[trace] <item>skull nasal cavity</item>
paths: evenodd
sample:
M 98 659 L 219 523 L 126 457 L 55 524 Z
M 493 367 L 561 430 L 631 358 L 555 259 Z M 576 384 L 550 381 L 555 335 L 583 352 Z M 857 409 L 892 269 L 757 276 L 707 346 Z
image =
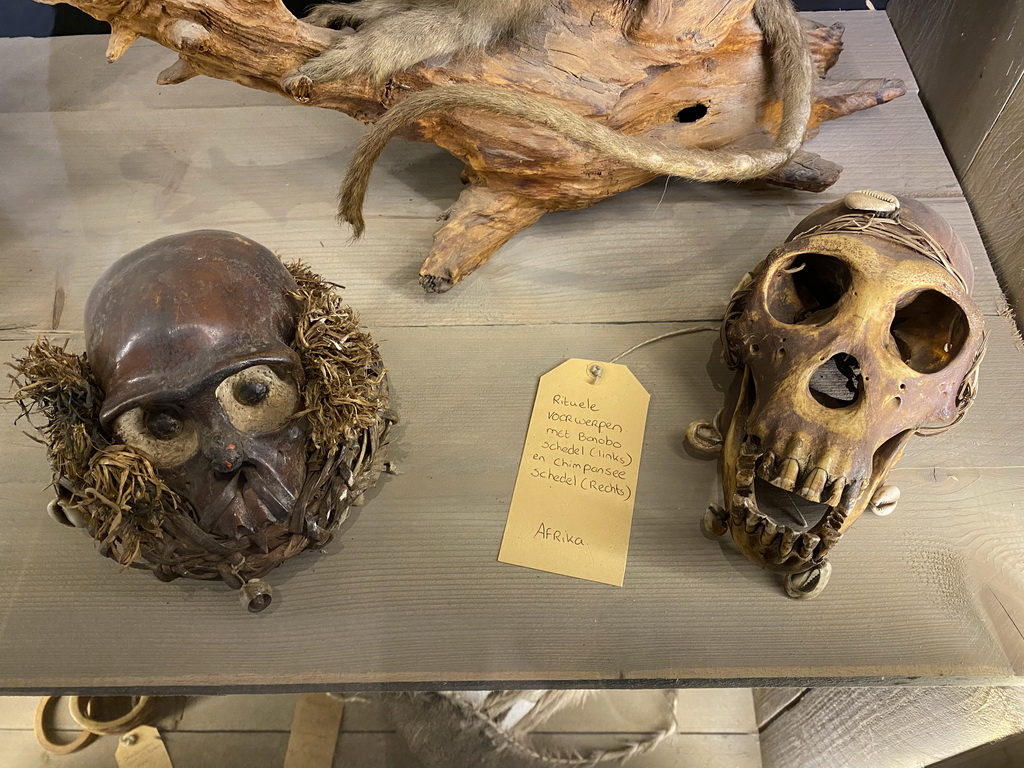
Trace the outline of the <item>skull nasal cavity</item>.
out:
M 897 308 L 889 330 L 902 361 L 918 373 L 935 373 L 946 367 L 960 352 L 969 335 L 969 323 L 962 308 L 945 295 L 933 290 L 925 290 L 904 306 Z
M 843 353 L 834 356 L 819 367 L 811 377 L 809 384 L 810 393 L 817 402 L 828 408 L 837 409 L 852 406 L 860 397 L 863 390 L 863 380 L 859 363 L 853 356 Z
M 835 316 L 835 306 L 849 289 L 852 283 L 851 272 L 846 263 L 837 258 L 822 254 L 806 253 L 795 256 L 787 265 L 780 268 L 768 290 L 768 310 L 775 319 L 785 324 L 804 324 L 823 325 Z

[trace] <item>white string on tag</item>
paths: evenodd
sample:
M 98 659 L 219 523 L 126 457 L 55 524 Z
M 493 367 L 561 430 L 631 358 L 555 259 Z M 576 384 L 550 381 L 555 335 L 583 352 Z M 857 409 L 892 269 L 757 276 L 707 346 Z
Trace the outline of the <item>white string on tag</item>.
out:
M 720 329 L 720 325 L 716 325 L 704 324 L 706 325 L 693 326 L 668 332 L 639 343 L 628 349 L 608 362 L 614 363 L 635 351 L 645 346 L 664 339 L 677 336 L 686 335 L 699 332 L 710 331 L 718 332 Z M 595 365 L 591 367 L 600 367 Z

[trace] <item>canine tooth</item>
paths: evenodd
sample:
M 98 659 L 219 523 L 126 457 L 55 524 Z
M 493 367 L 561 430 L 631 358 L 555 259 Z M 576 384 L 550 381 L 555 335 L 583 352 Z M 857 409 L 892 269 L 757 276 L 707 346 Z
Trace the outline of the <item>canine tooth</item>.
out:
M 805 559 L 809 559 L 812 557 L 814 550 L 820 542 L 820 537 L 814 534 L 804 532 L 798 539 L 798 553 Z
M 779 553 L 781 559 L 785 559 L 791 554 L 798 537 L 796 532 L 788 528 L 783 528 L 781 538 L 779 544 Z
M 823 469 L 817 466 L 808 476 L 799 492 L 801 496 L 812 502 L 819 502 L 828 478 L 827 472 Z
M 840 504 L 843 491 L 846 484 L 846 479 L 842 477 L 835 479 L 831 487 L 832 488 L 831 495 L 825 503 L 832 507 L 836 507 Z
M 767 546 L 772 544 L 776 538 L 778 527 L 773 521 L 766 519 L 764 523 L 760 538 L 761 544 Z
M 779 471 L 773 483 L 783 489 L 791 492 L 795 487 L 800 468 L 799 462 L 792 458 L 788 458 L 781 461 L 779 467 Z

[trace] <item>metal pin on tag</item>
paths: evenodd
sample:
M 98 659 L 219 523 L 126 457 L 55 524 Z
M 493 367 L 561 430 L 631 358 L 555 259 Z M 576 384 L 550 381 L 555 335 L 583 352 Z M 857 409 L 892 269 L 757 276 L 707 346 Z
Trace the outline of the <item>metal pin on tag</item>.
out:
M 604 371 L 601 365 L 597 363 L 593 363 L 588 367 L 588 372 L 592 378 L 591 384 L 596 384 L 603 375 Z

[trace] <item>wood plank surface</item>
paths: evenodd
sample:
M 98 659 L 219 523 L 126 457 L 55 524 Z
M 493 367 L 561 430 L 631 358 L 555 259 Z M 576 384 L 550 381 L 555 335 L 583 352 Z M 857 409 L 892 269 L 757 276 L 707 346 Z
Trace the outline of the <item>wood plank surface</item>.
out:
M 827 688 L 810 690 L 797 706 L 786 711 L 761 732 L 762 757 L 765 768 L 876 768 L 881 765 L 896 768 L 922 768 L 972 748 L 1024 730 L 1024 688 L 964 688 L 956 687 L 916 688 L 881 688 Z
M 367 238 L 353 246 L 331 220 L 333 193 L 359 127 L 339 114 L 252 102 L 157 109 L 151 101 L 133 106 L 142 81 L 97 91 L 100 72 L 55 61 L 46 89 L 56 101 L 17 108 L 27 96 L 6 88 L 0 96 L 0 238 L 5 270 L 0 285 L 0 360 L 7 360 L 39 333 L 55 326 L 80 346 L 82 304 L 101 270 L 132 248 L 171 232 L 209 226 L 240 231 L 340 282 L 382 346 L 403 420 L 392 441 L 400 475 L 386 478 L 326 551 L 294 559 L 274 573 L 275 603 L 259 617 L 246 614 L 226 586 L 182 581 L 165 584 L 102 559 L 86 535 L 59 527 L 44 515 L 49 478 L 41 448 L 6 420 L 0 435 L 0 690 L 196 692 L 335 690 L 374 687 L 544 687 L 531 681 L 577 686 L 819 684 L 840 681 L 1008 681 L 1023 671 L 1024 548 L 1021 356 L 973 221 L 915 95 L 825 126 L 810 148 L 848 166 L 838 186 L 825 196 L 750 187 L 657 182 L 584 211 L 550 216 L 515 239 L 473 278 L 444 296 L 424 296 L 414 279 L 436 221 L 460 190 L 457 163 L 435 148 L 397 142 L 388 150 L 371 186 Z M 777 579 L 746 562 L 727 541 L 709 540 L 698 529 L 705 507 L 719 492 L 716 463 L 689 455 L 682 443 L 688 422 L 715 414 L 729 380 L 712 333 L 673 338 L 643 348 L 625 360 L 652 394 L 625 586 L 620 589 L 500 564 L 496 557 L 538 377 L 568 357 L 609 359 L 633 345 L 690 321 L 719 318 L 732 288 L 808 211 L 846 191 L 867 186 L 927 199 L 962 232 L 977 265 L 977 299 L 990 320 L 991 339 L 978 400 L 964 424 L 940 437 L 914 440 L 893 477 L 905 493 L 894 516 L 861 520 L 835 549 L 833 583 L 811 604 L 785 599 Z M 883 76 L 906 68 L 882 14 L 846 14 L 848 76 Z M 870 55 L 848 55 L 864 38 L 872 39 Z
M 310 124 L 339 118 L 321 110 L 280 110 L 266 130 L 252 134 L 248 127 L 266 117 L 256 108 L 141 113 L 112 132 L 106 113 L 0 115 L 0 160 L 10 181 L 0 191 L 0 229 L 10 276 L 0 288 L 0 327 L 51 328 L 56 289 L 65 295 L 59 328 L 79 329 L 86 295 L 103 270 L 120 255 L 158 236 L 201 228 L 231 229 L 252 237 L 290 259 L 301 259 L 348 288 L 348 297 L 369 325 L 431 325 L 686 320 L 720 317 L 734 285 L 811 211 L 849 189 L 879 188 L 924 199 L 950 220 L 973 253 L 977 270 L 975 297 L 988 315 L 1001 310 L 1002 298 L 967 207 L 959 197 L 945 198 L 957 185 L 920 107 L 910 96 L 830 126 L 812 144 L 835 140 L 835 151 L 824 153 L 849 166 L 836 189 L 824 195 L 672 180 L 655 182 L 586 210 L 549 215 L 508 244 L 473 278 L 442 297 L 424 295 L 415 278 L 441 214 L 459 193 L 458 165 L 437 148 L 403 142 L 391 143 L 370 187 L 367 236 L 355 243 L 333 220 L 333 198 L 353 134 L 343 143 L 329 127 L 310 131 Z M 909 150 L 902 164 L 875 165 L 878 137 L 887 121 L 901 123 L 907 133 L 895 140 Z M 246 134 L 254 136 L 248 147 L 225 138 Z
M 25 464 L 6 463 L 0 498 L 8 522 L 0 532 L 6 600 L 0 612 L 0 680 L 6 688 L 131 685 L 159 689 L 276 685 L 342 686 L 439 680 L 600 680 L 614 685 L 644 679 L 930 676 L 1007 676 L 1020 672 L 1020 639 L 999 623 L 998 604 L 1023 627 L 1022 608 L 1006 597 L 1024 591 L 1018 558 L 1024 540 L 1019 498 L 1024 482 L 1019 458 L 999 457 L 1000 438 L 979 466 L 963 466 L 982 455 L 960 443 L 971 421 L 939 438 L 915 440 L 893 478 L 905 491 L 896 515 L 859 522 L 835 551 L 833 583 L 813 604 L 786 600 L 774 578 L 747 564 L 727 542 L 705 540 L 697 524 L 718 483 L 715 462 L 689 457 L 681 447 L 687 421 L 713 413 L 722 397 L 708 384 L 705 362 L 714 352 L 697 335 L 664 341 L 627 358 L 652 397 L 625 588 L 617 589 L 500 564 L 495 561 L 538 374 L 573 354 L 605 360 L 659 328 L 651 325 L 592 326 L 583 340 L 577 326 L 384 329 L 382 335 L 403 419 L 393 444 L 401 475 L 387 478 L 326 554 L 296 558 L 275 573 L 276 602 L 258 618 L 246 615 L 224 587 L 180 581 L 165 586 L 143 572 L 119 573 L 80 532 L 59 528 L 44 515 L 46 472 L 38 446 L 26 446 Z M 263 657 L 271 646 L 291 647 L 302 638 L 317 654 L 286 654 L 255 668 L 237 660 Z M 37 658 L 37 638 L 44 631 L 52 637 L 46 658 Z M 187 639 L 164 633 L 183 621 L 193 629 Z M 923 458 L 948 439 L 941 465 Z M 700 409 L 679 404 L 695 394 L 702 398 Z M 806 643 L 826 626 L 829 642 Z M 635 632 L 656 616 L 657 632 Z M 1004 407 L 988 423 L 1023 409 Z M 446 347 L 445 355 L 423 355 L 422 350 Z M 992 584 L 1002 602 L 985 599 Z M 124 654 L 126 648 L 147 648 L 146 654 Z
M 999 741 L 986 744 L 934 764 L 933 768 L 1024 768 L 1024 733 L 1019 733 Z

